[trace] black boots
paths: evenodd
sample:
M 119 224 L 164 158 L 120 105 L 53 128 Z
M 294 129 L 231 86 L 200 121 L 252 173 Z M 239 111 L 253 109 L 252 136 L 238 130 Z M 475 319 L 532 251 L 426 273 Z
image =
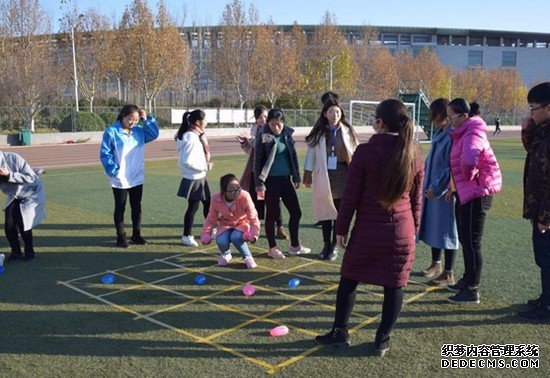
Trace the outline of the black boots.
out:
M 35 259 L 35 255 L 34 248 L 31 246 L 25 246 L 25 252 L 24 261 L 31 261 Z
M 327 243 L 326 241 L 324 244 L 323 250 L 320 252 L 319 257 L 320 259 L 325 260 L 335 261 L 337 259 L 338 255 L 338 249 L 336 245 L 336 243 L 332 242 Z
M 126 233 L 122 233 L 122 234 L 117 235 L 117 239 L 116 246 L 122 248 L 128 248 L 129 246 L 128 242 L 126 238 Z
M 375 356 L 383 357 L 390 349 L 391 345 L 390 339 L 390 335 L 388 334 L 383 334 L 378 331 L 377 331 L 375 339 L 374 352 Z
M 133 233 L 131 239 L 133 244 L 140 245 L 144 245 L 148 244 L 146 240 L 142 237 L 141 236 L 140 230 L 133 230 Z
M 341 328 L 333 327 L 331 331 L 325 335 L 316 336 L 315 340 L 318 344 L 325 345 L 329 345 L 339 347 L 348 348 L 350 345 L 350 340 L 348 330 L 347 328 Z

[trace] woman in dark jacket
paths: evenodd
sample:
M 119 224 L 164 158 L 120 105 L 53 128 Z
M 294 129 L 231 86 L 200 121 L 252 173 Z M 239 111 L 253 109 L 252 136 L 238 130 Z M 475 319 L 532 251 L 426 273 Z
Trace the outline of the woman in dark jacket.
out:
M 415 238 L 420 222 L 424 170 L 419 145 L 412 140 L 413 124 L 402 101 L 390 99 L 382 102 L 377 106 L 374 127 L 377 133 L 365 144 L 361 144 L 354 153 L 348 172 L 336 223 L 337 243 L 345 249 L 341 273 L 341 278 L 337 294 L 335 319 L 332 330 L 328 334 L 315 337 L 318 343 L 326 345 L 349 346 L 348 321 L 355 302 L 356 286 L 361 282 L 384 287 L 384 299 L 381 322 L 375 337 L 375 355 L 382 356 L 390 349 L 390 334 L 400 312 L 403 300 L 403 287 L 407 285 L 411 268 L 414 260 Z M 344 245 L 354 213 L 356 218 L 349 242 L 344 248 Z
M 264 198 L 267 211 L 265 225 L 266 235 L 269 245 L 268 255 L 275 259 L 282 259 L 286 257 L 277 246 L 275 239 L 275 219 L 280 213 L 280 201 L 281 199 L 289 211 L 289 227 L 291 243 L 288 254 L 295 255 L 309 253 L 310 249 L 300 245 L 298 234 L 301 211 L 295 189 L 299 188 L 301 179 L 300 178 L 298 162 L 295 146 L 295 142 L 292 136 L 294 130 L 284 125 L 284 115 L 282 109 L 271 109 L 268 113 L 266 124 L 256 139 L 254 152 L 255 156 L 254 163 L 254 175 L 257 194 L 259 199 Z

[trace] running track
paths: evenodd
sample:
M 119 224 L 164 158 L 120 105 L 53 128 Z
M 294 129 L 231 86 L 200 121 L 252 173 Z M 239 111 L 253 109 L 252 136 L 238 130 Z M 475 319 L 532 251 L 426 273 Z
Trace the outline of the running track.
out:
M 3 151 L 8 151 L 15 152 L 25 158 L 32 167 L 41 167 L 46 169 L 66 167 L 74 167 L 99 164 L 99 143 L 83 143 L 81 144 L 65 144 L 9 147 L 0 148 Z M 146 151 L 146 161 L 163 160 L 177 160 L 178 156 L 174 140 L 158 140 L 147 144 Z M 242 153 L 238 142 L 232 137 L 220 137 L 216 138 L 209 138 L 210 148 L 216 164 L 217 156 Z M 490 139 L 497 138 L 520 138 L 520 131 L 504 131 L 494 138 L 491 133 L 487 133 Z M 303 136 L 296 136 L 298 150 L 305 150 L 306 146 Z M 366 141 L 369 135 L 365 134 L 360 134 L 359 137 L 362 142 Z

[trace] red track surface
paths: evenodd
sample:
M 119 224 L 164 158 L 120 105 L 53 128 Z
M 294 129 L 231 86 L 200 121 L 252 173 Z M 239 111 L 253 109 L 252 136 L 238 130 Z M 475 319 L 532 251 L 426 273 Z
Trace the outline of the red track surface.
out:
M 5 147 L 0 149 L 3 151 L 10 151 L 18 153 L 27 160 L 32 167 L 41 167 L 47 169 L 51 168 L 74 167 L 99 164 L 99 143 L 84 143 L 80 144 L 41 145 L 25 147 Z M 158 140 L 148 144 L 146 148 L 146 160 L 150 161 L 157 160 L 176 160 L 178 156 L 174 140 Z M 232 137 L 225 137 L 221 138 L 209 138 L 210 146 L 214 161 L 216 163 L 216 157 L 225 155 L 242 153 L 238 142 Z M 489 138 L 508 138 L 519 137 L 520 131 L 504 131 L 497 136 L 493 137 L 489 132 Z M 297 136 L 297 146 L 299 150 L 306 148 L 303 136 Z M 365 134 L 360 136 L 360 141 L 366 141 L 368 136 Z

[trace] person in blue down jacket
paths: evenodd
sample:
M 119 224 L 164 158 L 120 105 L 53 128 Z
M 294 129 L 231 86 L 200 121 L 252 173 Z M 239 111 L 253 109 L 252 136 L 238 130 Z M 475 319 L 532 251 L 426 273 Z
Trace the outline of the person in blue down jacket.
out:
M 134 244 L 143 245 L 148 243 L 141 235 L 141 203 L 144 179 L 144 160 L 145 144 L 154 140 L 159 136 L 159 129 L 156 120 L 151 115 L 147 116 L 146 112 L 135 105 L 124 105 L 115 123 L 107 128 L 104 133 L 100 151 L 100 158 L 106 173 L 109 177 L 113 191 L 115 204 L 114 215 L 114 222 L 117 234 L 117 246 L 123 248 L 129 248 L 124 227 L 124 216 L 126 200 L 129 195 L 131 210 L 133 231 L 131 240 Z M 143 126 L 137 124 L 141 119 L 143 122 Z

